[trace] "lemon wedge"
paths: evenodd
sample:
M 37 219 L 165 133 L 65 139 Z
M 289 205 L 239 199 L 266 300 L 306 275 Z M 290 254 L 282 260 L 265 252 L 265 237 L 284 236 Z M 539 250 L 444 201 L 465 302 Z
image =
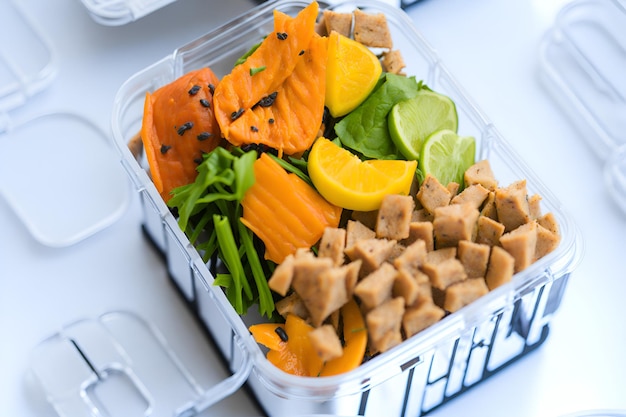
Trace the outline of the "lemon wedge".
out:
M 376 85 L 382 72 L 381 63 L 374 53 L 365 46 L 358 42 L 333 31 L 328 37 L 328 52 L 326 72 L 326 87 L 325 104 L 333 117 L 340 117 L 353 110 L 366 99 Z
M 308 170 L 310 178 L 318 191 L 327 201 L 342 208 L 360 211 L 371 211 L 379 208 L 384 197 L 389 194 L 408 194 L 416 172 L 417 161 L 387 160 L 372 160 L 362 161 L 355 155 L 325 138 L 321 137 L 316 140 L 311 149 L 308 160 Z

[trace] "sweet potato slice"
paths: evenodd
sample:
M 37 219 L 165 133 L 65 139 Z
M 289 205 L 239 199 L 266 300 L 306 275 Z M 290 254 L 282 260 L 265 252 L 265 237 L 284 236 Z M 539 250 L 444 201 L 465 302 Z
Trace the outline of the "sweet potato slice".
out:
M 153 182 L 166 203 L 171 197 L 171 191 L 176 187 L 192 183 L 197 175 L 196 167 L 202 159 L 202 154 L 210 152 L 220 143 L 220 130 L 214 115 L 212 103 L 212 86 L 218 84 L 218 77 L 208 68 L 202 68 L 186 74 L 153 92 L 146 94 L 141 132 L 141 137 L 146 153 Z
M 308 149 L 316 137 L 322 122 L 325 94 L 325 79 L 327 48 L 326 40 L 315 33 L 314 29 L 319 7 L 315 1 L 293 18 L 275 10 L 274 15 L 274 30 L 248 58 L 224 77 L 216 89 L 214 100 L 216 115 L 223 137 L 235 146 L 250 144 L 263 144 L 288 154 L 295 154 Z

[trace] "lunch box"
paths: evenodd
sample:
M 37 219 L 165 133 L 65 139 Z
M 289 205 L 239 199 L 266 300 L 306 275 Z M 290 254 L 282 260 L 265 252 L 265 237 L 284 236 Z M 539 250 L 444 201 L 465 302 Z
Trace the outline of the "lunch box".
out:
M 251 397 L 268 416 L 305 415 L 412 416 L 426 415 L 541 346 L 549 336 L 552 319 L 560 306 L 570 275 L 579 261 L 581 248 L 579 233 L 571 218 L 556 198 L 516 154 L 489 119 L 466 93 L 402 10 L 377 1 L 320 2 L 320 6 L 348 13 L 359 7 L 367 13 L 385 13 L 393 37 L 394 49 L 400 50 L 406 62 L 405 72 L 453 99 L 458 109 L 460 134 L 475 136 L 477 143 L 477 159 L 488 159 L 499 183 L 504 186 L 526 178 L 529 194 L 540 194 L 543 213 L 552 212 L 560 226 L 561 242 L 555 250 L 515 276 L 511 282 L 500 287 L 393 348 L 371 359 L 352 371 L 332 377 L 313 378 L 290 375 L 273 366 L 248 331 L 249 325 L 262 321 L 254 311 L 242 317 L 235 312 L 220 287 L 213 285 L 212 264 L 205 264 L 178 225 L 177 220 L 160 196 L 150 178 L 145 158 L 135 158 L 127 144 L 140 130 L 146 92 L 155 90 L 193 69 L 208 66 L 220 77 L 230 72 L 234 62 L 273 29 L 273 13 L 276 9 L 293 16 L 308 5 L 309 1 L 275 0 L 258 5 L 239 17 L 176 50 L 128 79 L 117 92 L 112 114 L 112 131 L 120 159 L 141 204 L 143 229 L 148 240 L 160 252 L 168 276 L 219 352 L 232 375 L 216 386 L 206 387 L 195 384 L 192 370 L 185 369 L 156 330 L 132 314 L 112 313 L 91 322 L 77 322 L 63 330 L 78 337 L 97 336 L 90 349 L 117 357 L 109 372 L 122 372 L 143 398 L 160 398 L 171 390 L 172 407 L 149 415 L 189 416 L 201 411 L 245 385 Z M 152 340 L 163 358 L 158 367 L 142 363 L 142 354 L 131 334 Z M 85 387 L 102 377 L 83 363 L 74 370 L 63 370 L 68 382 Z M 49 359 L 58 347 L 58 338 L 52 337 L 38 347 L 43 357 L 40 368 L 59 378 Z M 56 383 L 50 383 L 48 396 L 58 407 L 67 400 Z M 163 366 L 178 375 L 166 389 L 156 381 L 165 379 Z M 110 346 L 127 346 L 128 355 L 112 354 Z M 179 396 L 176 380 L 190 388 Z M 71 401 L 84 401 L 87 396 L 79 395 Z M 98 364 L 98 354 L 93 354 L 92 361 Z M 91 410 L 98 409 L 98 404 L 90 404 Z
M 543 83 L 555 101 L 576 128 L 592 153 L 602 165 L 607 193 L 621 210 L 626 215 L 626 133 L 626 78 L 623 73 L 626 63 L 626 3 L 618 0 L 575 0 L 562 8 L 556 17 L 553 27 L 546 33 L 540 46 L 540 67 Z

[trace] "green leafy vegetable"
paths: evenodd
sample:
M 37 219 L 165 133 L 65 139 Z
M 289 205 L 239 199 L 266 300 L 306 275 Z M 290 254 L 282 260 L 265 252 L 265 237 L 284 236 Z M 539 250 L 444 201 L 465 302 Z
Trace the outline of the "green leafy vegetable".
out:
M 241 202 L 246 192 L 255 182 L 253 165 L 257 157 L 256 151 L 244 152 L 237 147 L 231 151 L 219 147 L 204 156 L 203 161 L 197 167 L 198 175 L 195 182 L 175 189 L 167 205 L 178 210 L 178 224 L 203 256 L 205 263 L 217 255 L 229 272 L 217 274 L 213 283 L 224 288 L 228 299 L 239 314 L 245 314 L 248 308 L 255 303 L 259 302 L 259 311 L 270 318 L 274 310 L 274 303 L 267 281 L 266 270 L 271 270 L 273 266 L 260 259 L 254 243 L 254 235 L 240 221 L 242 211 Z
M 402 76 L 389 73 L 385 73 L 379 82 L 379 84 L 365 101 L 335 125 L 335 132 L 342 145 L 351 149 L 367 158 L 384 159 L 403 159 L 393 142 L 388 131 L 387 116 L 393 105 L 400 101 L 414 97 L 419 89 L 425 87 L 413 77 Z

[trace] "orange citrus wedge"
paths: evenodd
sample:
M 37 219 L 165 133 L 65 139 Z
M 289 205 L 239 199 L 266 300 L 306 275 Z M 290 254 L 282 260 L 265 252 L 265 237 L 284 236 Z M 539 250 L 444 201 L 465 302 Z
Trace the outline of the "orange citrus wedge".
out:
M 328 38 L 328 53 L 326 71 L 326 91 L 325 104 L 333 117 L 340 117 L 352 111 L 367 98 L 374 88 L 382 72 L 382 66 L 377 56 L 365 46 L 358 42 L 333 31 Z
M 325 138 L 321 137 L 316 140 L 311 149 L 308 161 L 308 170 L 310 178 L 318 191 L 327 201 L 342 208 L 360 211 L 371 211 L 379 208 L 384 197 L 390 194 L 397 194 L 408 195 L 417 167 L 417 161 L 387 160 L 374 160 L 362 161 L 348 150 L 342 148 Z

